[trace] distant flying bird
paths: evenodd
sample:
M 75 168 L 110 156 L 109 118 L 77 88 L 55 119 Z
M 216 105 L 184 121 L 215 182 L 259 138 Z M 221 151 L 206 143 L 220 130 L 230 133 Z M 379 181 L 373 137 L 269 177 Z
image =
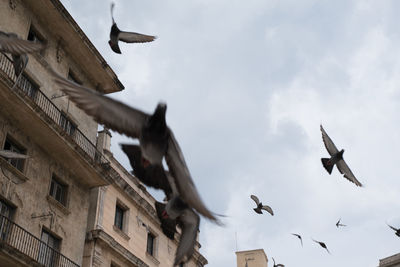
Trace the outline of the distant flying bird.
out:
M 303 246 L 302 237 L 298 234 L 293 233 L 291 234 L 299 238 L 302 246 Z
M 331 157 L 332 158 L 321 158 L 322 163 L 324 167 L 328 172 L 330 175 L 332 172 L 333 167 L 336 163 L 336 165 L 341 174 L 343 174 L 345 178 L 354 183 L 358 186 L 362 186 L 362 185 L 356 178 L 346 163 L 343 159 L 344 148 L 340 151 L 338 150 L 333 142 L 327 134 L 323 128 L 320 124 L 320 129 L 322 134 L 322 138 L 326 148 Z
M 256 213 L 261 214 L 263 214 L 262 211 L 263 210 L 267 211 L 269 213 L 273 216 L 274 215 L 273 210 L 269 206 L 261 204 L 263 203 L 261 202 L 260 202 L 257 196 L 253 195 L 250 195 L 251 199 L 256 203 L 257 207 L 253 209 Z
M 28 155 L 23 154 L 19 153 L 9 150 L 0 150 L 0 156 L 9 159 L 25 159 L 29 157 Z
M 400 228 L 398 228 L 398 229 L 388 224 L 387 224 L 391 229 L 395 231 L 395 233 L 399 238 L 400 236 Z
M 286 267 L 282 264 L 275 264 L 275 261 L 273 257 L 272 257 L 274 265 L 272 266 L 275 267 Z
M 111 6 L 112 25 L 110 33 L 110 37 L 109 44 L 112 50 L 116 53 L 121 54 L 121 53 L 118 42 L 121 41 L 128 43 L 141 43 L 154 41 L 156 38 L 155 36 L 147 35 L 142 34 L 133 32 L 128 32 L 120 31 L 120 30 L 115 22 L 113 15 L 114 3 L 112 3 Z
M 348 226 L 340 223 L 341 219 L 340 218 L 336 224 L 336 227 L 339 228 L 340 226 L 344 226 L 342 227 L 346 226 Z
M 30 41 L 21 39 L 14 33 L 8 33 L 0 31 L 0 52 L 10 53 L 13 59 L 13 65 L 15 74 L 17 78 L 14 84 L 13 88 L 15 87 L 28 63 L 28 58 L 27 53 L 37 52 L 44 49 L 44 45 L 40 43 Z
M 99 123 L 104 125 L 110 129 L 139 140 L 143 163 L 143 167 L 154 165 L 158 165 L 162 166 L 162 160 L 164 156 L 170 173 L 179 191 L 179 195 L 188 206 L 197 210 L 200 214 L 217 223 L 220 223 L 213 213 L 207 209 L 200 197 L 186 164 L 183 154 L 173 133 L 166 124 L 165 115 L 167 106 L 163 103 L 158 104 L 153 114 L 146 113 L 117 101 L 86 87 L 77 84 L 57 74 L 53 70 L 54 81 L 60 88 L 78 107 L 91 116 Z
M 322 248 L 326 249 L 329 254 L 330 254 L 330 253 L 325 243 L 323 242 L 322 242 L 312 239 L 313 241 L 319 244 Z

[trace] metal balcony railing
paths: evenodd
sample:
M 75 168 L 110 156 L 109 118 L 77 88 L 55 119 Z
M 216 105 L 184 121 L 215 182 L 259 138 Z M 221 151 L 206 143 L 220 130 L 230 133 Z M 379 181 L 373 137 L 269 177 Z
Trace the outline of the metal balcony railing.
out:
M 66 123 L 66 118 L 60 110 L 36 85 L 23 75 L 22 76 L 14 90 L 25 95 L 31 99 L 35 109 L 39 107 L 51 120 L 63 129 L 63 132 L 71 138 L 75 144 L 77 144 L 93 161 L 97 163 L 105 164 L 109 162 L 100 151 L 98 151 L 96 147 L 79 129 L 71 128 L 72 123 Z M 0 70 L 13 85 L 17 78 L 14 72 L 12 61 L 7 55 L 0 53 Z
M 79 267 L 79 265 L 74 262 L 63 255 L 58 251 L 51 247 L 27 231 L 4 216 L 0 214 L 0 242 L 19 251 L 32 259 L 46 267 Z

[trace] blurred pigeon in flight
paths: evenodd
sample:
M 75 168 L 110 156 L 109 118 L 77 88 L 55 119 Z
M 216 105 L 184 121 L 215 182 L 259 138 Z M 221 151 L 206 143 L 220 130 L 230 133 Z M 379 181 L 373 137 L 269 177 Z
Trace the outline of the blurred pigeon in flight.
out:
M 263 210 L 267 211 L 269 213 L 273 216 L 274 215 L 273 210 L 269 206 L 261 204 L 263 203 L 261 202 L 260 202 L 257 196 L 253 195 L 250 195 L 251 199 L 256 203 L 257 207 L 253 209 L 256 213 L 261 214 L 263 214 L 262 211 Z
M 322 248 L 326 249 L 329 254 L 330 254 L 330 253 L 325 243 L 323 242 L 317 241 L 313 239 L 312 238 L 313 241 L 319 244 Z
M 29 157 L 28 155 L 23 154 L 19 153 L 9 150 L 0 150 L 0 156 L 9 159 L 25 159 Z
M 291 234 L 299 238 L 302 246 L 303 246 L 302 237 L 298 234 L 293 233 Z
M 400 236 L 400 228 L 398 228 L 398 229 L 388 224 L 387 224 L 391 229 L 395 231 L 395 233 L 399 238 Z
M 274 258 L 272 257 L 274 265 L 273 263 L 273 267 L 286 267 L 282 264 L 276 264 Z
M 340 226 L 345 227 L 343 226 L 348 226 L 340 223 L 341 219 L 340 218 L 336 224 L 336 227 L 339 228 Z
M 126 105 L 86 87 L 82 86 L 60 76 L 53 71 L 54 80 L 61 90 L 66 93 L 73 102 L 80 108 L 95 119 L 98 123 L 103 124 L 108 128 L 133 138 L 138 138 L 142 155 L 142 162 L 144 167 L 151 165 L 158 165 L 162 166 L 162 160 L 164 156 L 170 173 L 178 190 L 179 195 L 188 206 L 197 210 L 200 214 L 217 223 L 220 223 L 213 213 L 207 209 L 200 196 L 195 186 L 178 143 L 175 138 L 173 133 L 166 124 L 165 115 L 167 107 L 165 103 L 159 103 L 156 108 L 153 114 L 148 114 L 132 107 Z
M 128 43 L 139 43 L 150 42 L 156 39 L 156 38 L 157 37 L 133 32 L 128 32 L 120 31 L 120 30 L 115 22 L 113 15 L 114 3 L 112 3 L 111 6 L 112 25 L 110 33 L 110 37 L 109 44 L 112 50 L 116 53 L 121 54 L 121 53 L 118 42 L 121 41 Z
M 362 186 L 362 185 L 356 178 L 346 163 L 343 159 L 343 156 L 344 150 L 339 151 L 334 144 L 321 125 L 320 129 L 322 133 L 322 138 L 326 148 L 331 157 L 332 158 L 321 158 L 322 163 L 324 167 L 328 172 L 330 175 L 332 172 L 333 167 L 336 163 L 336 165 L 341 174 L 343 174 L 345 178 L 354 183 L 358 186 Z
M 28 58 L 27 53 L 37 52 L 44 49 L 44 45 L 40 43 L 22 39 L 18 37 L 15 33 L 8 33 L 0 31 L 0 52 L 10 53 L 12 55 L 14 71 L 17 78 L 14 84 L 13 88 L 15 87 L 28 63 Z

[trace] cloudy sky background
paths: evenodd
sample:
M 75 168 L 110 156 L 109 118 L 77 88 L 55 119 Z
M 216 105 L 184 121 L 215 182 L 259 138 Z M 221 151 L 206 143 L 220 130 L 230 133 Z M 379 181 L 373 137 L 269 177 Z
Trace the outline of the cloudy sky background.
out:
M 61 0 L 68 10 L 115 71 L 127 89 L 112 96 L 150 113 L 161 99 L 168 103 L 167 121 L 178 139 L 193 177 L 203 199 L 211 210 L 227 215 L 224 228 L 203 219 L 201 223 L 201 252 L 209 261 L 209 266 L 236 267 L 236 242 L 238 250 L 264 249 L 267 255 L 290 267 L 377 266 L 380 259 L 400 252 L 400 240 L 384 222 L 400 227 L 399 135 L 400 131 L 400 31 L 398 25 L 399 1 L 303 0 L 146 0 L 116 0 L 115 19 L 121 29 L 157 35 L 158 39 L 151 44 L 121 45 L 122 55 L 113 54 L 107 43 L 111 19 L 109 10 L 110 1 Z M 360 189 L 342 177 L 335 167 L 331 176 L 322 167 L 320 158 L 328 155 L 323 145 L 319 128 L 321 122 L 339 149 L 345 148 L 344 156 L 355 175 L 366 186 Z M 252 209 L 255 203 L 248 197 L 254 193 L 274 210 L 275 216 L 255 214 Z M 128 160 L 119 149 L 118 143 L 132 141 L 113 132 L 112 149 L 115 156 L 130 171 Z M 311 241 L 311 237 L 326 242 L 331 255 Z M 304 248 L 290 233 L 298 233 L 303 236 Z M 335 223 L 340 218 L 349 227 L 337 229 Z

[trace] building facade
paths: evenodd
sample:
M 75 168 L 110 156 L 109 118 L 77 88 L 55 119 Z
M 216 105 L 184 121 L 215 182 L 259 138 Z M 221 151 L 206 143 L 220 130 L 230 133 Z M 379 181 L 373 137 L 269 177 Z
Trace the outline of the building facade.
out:
M 379 260 L 379 267 L 400 267 L 400 253 L 393 255 Z
M 236 252 L 237 262 L 237 267 L 268 267 L 268 259 L 263 249 L 254 249 L 256 250 L 238 251 Z
M 111 134 L 107 131 L 97 132 L 98 124 L 77 107 L 57 88 L 52 79 L 51 70 L 78 83 L 104 93 L 118 92 L 125 89 L 116 75 L 70 15 L 59 0 L 0 0 L 0 31 L 16 33 L 21 38 L 43 43 L 47 48 L 41 52 L 29 55 L 29 61 L 26 69 L 15 87 L 16 79 L 10 55 L 0 52 L 0 149 L 12 150 L 30 156 L 23 160 L 9 160 L 0 157 L 0 266 L 102 266 L 106 267 L 139 266 L 172 266 L 178 239 L 171 242 L 162 234 L 158 220 L 155 215 L 154 199 L 138 181 L 116 161 L 109 150 Z M 198 252 L 198 243 L 195 255 L 186 266 L 204 266 L 208 261 Z

